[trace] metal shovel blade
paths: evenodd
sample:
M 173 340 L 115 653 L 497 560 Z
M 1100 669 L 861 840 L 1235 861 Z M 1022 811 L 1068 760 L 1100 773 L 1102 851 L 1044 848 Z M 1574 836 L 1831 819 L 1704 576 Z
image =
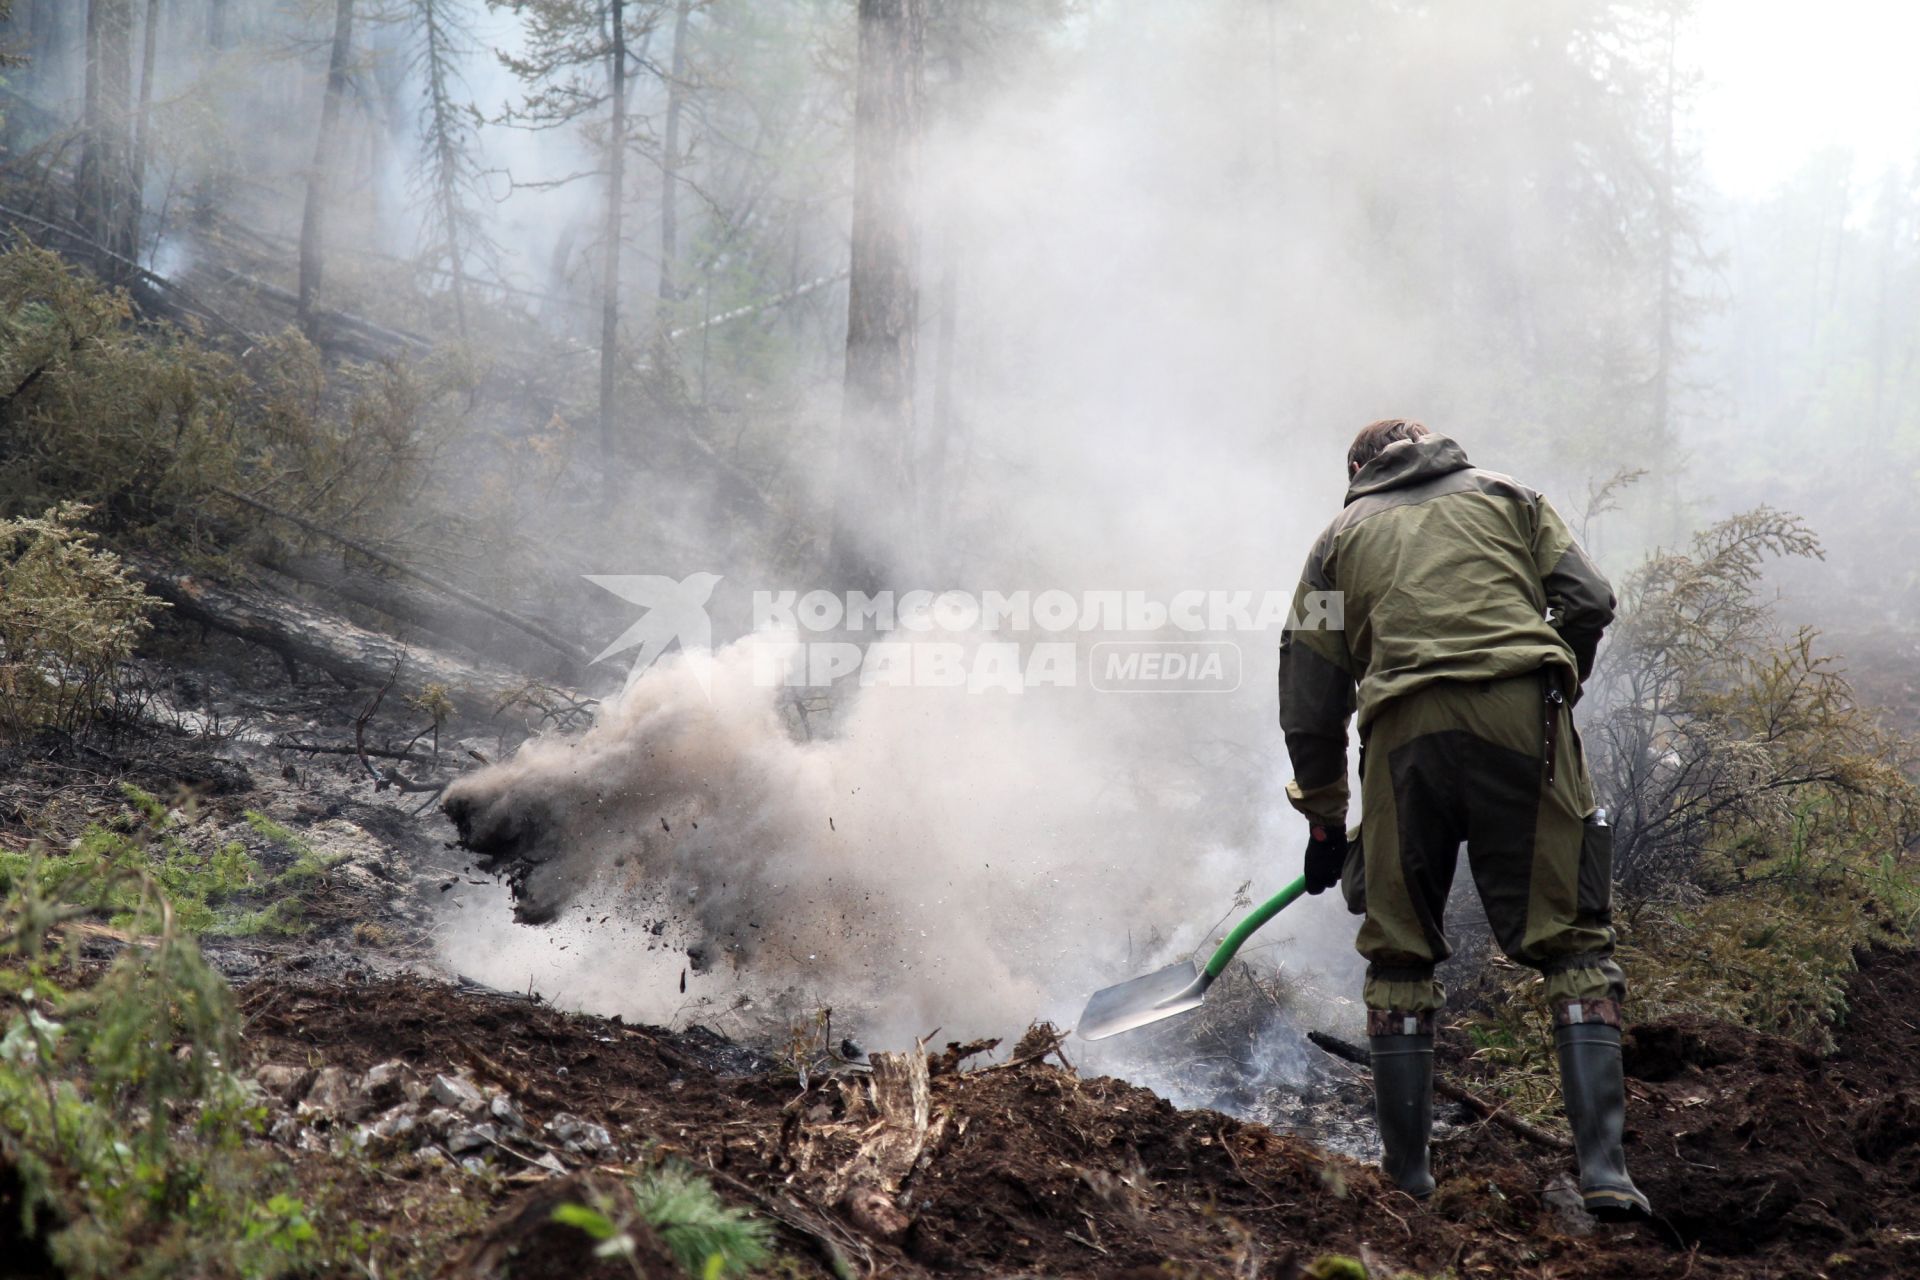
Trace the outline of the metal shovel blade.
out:
M 1079 1037 L 1094 1041 L 1126 1031 L 1196 1008 L 1202 1003 L 1211 980 L 1190 958 L 1153 973 L 1096 992 L 1089 1000 L 1077 1027 Z

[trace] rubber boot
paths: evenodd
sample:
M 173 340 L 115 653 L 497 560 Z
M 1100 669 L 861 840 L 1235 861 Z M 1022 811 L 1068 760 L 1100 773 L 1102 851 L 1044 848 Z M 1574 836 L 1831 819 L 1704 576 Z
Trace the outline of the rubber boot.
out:
M 1376 1097 L 1376 1118 L 1383 1146 L 1381 1169 L 1401 1190 L 1420 1200 L 1430 1196 L 1436 1186 L 1430 1172 L 1428 1147 L 1432 1121 L 1433 1035 L 1370 1035 L 1371 1065 Z
M 1563 1095 L 1576 1150 L 1581 1196 L 1588 1212 L 1604 1220 L 1616 1221 L 1648 1215 L 1649 1203 L 1627 1174 L 1622 1143 L 1625 1111 L 1620 1029 L 1601 1023 L 1588 1023 L 1557 1027 L 1555 1033 Z

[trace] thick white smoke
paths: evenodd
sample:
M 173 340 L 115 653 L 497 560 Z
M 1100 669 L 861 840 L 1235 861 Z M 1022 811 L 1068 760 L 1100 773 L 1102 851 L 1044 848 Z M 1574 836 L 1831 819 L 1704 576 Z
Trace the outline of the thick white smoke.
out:
M 514 987 L 536 972 L 542 989 L 569 1002 L 656 1019 L 671 1017 L 691 996 L 708 1008 L 750 999 L 756 1008 L 800 1016 L 824 1004 L 850 1011 L 849 1023 L 891 1041 L 942 1026 L 949 1033 L 1004 1032 L 1042 1014 L 1069 1021 L 1086 991 L 1198 944 L 1252 864 L 1264 862 L 1276 888 L 1282 861 L 1208 843 L 1199 796 L 1173 794 L 1140 762 L 1152 753 L 1112 737 L 1112 718 L 1086 710 L 1097 695 L 1061 689 L 971 694 L 966 689 L 870 688 L 859 692 L 837 734 L 815 742 L 798 739 L 777 708 L 777 690 L 756 679 L 755 638 L 719 651 L 671 657 L 640 677 L 580 736 L 537 739 L 504 764 L 465 777 L 447 797 L 475 844 L 533 860 L 519 893 L 539 917 L 558 912 L 560 925 L 502 931 L 499 913 L 462 912 L 473 922 L 450 939 L 448 957 L 468 975 Z M 564 972 L 552 971 L 558 944 L 578 948 Z
M 923 394 L 917 431 L 946 433 L 944 491 L 902 497 L 911 509 L 944 508 L 935 567 L 950 580 L 893 586 L 1086 591 L 1290 590 L 1311 538 L 1339 506 L 1345 444 L 1368 419 L 1408 413 L 1460 438 L 1478 464 L 1516 473 L 1562 502 L 1630 459 L 1631 433 L 1561 424 L 1643 420 L 1644 351 L 1595 343 L 1644 300 L 1647 273 L 1611 248 L 1616 192 L 1582 161 L 1621 136 L 1609 99 L 1588 100 L 1567 13 L 1509 4 L 1440 24 L 1371 6 L 1218 3 L 1095 8 L 1044 43 L 976 64 L 933 120 L 927 144 L 922 381 L 949 360 L 954 403 Z M 1238 635 L 1244 676 L 1234 693 L 1141 698 L 1045 689 L 1012 696 L 914 689 L 864 689 L 820 741 L 799 740 L 733 648 L 715 657 L 712 707 L 684 679 L 685 662 L 645 675 L 578 743 L 544 742 L 460 787 L 478 822 L 540 822 L 551 861 L 529 875 L 533 901 L 571 893 L 570 919 L 597 921 L 636 896 L 688 926 L 711 969 L 680 990 L 679 962 L 651 932 L 584 936 L 538 982 L 553 996 L 646 1017 L 669 1016 L 704 990 L 865 1006 L 892 1033 L 1006 1029 L 1037 1013 L 1070 1021 L 1086 993 L 1199 945 L 1245 881 L 1261 896 L 1296 874 L 1305 830 L 1280 797 L 1289 770 L 1275 721 L 1273 635 Z M 556 935 L 467 909 L 445 935 L 456 964 L 518 987 Z M 798 381 L 782 480 L 821 486 L 801 505 L 827 506 L 837 364 Z M 1299 905 L 1269 928 L 1290 964 L 1353 979 L 1352 920 L 1325 896 Z M 750 563 L 688 554 L 681 564 L 752 586 L 811 586 Z M 953 279 L 954 343 L 943 353 L 935 283 Z M 659 572 L 616 554 L 598 572 Z

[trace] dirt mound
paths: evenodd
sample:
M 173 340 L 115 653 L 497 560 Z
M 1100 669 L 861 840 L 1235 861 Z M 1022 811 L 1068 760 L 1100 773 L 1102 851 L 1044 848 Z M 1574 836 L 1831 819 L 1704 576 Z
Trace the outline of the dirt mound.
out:
M 1627 1039 L 1627 1063 L 1632 1101 L 1628 1155 L 1643 1188 L 1681 1238 L 1717 1255 L 1761 1259 L 1792 1275 L 1789 1258 L 1834 1258 L 1829 1275 L 1920 1275 L 1920 1212 L 1913 1195 L 1920 1186 L 1920 1093 L 1920 961 L 1910 954 L 1861 955 L 1861 968 L 1851 985 L 1851 1013 L 1836 1054 L 1824 1060 L 1794 1044 L 1716 1024 L 1670 1022 L 1633 1029 Z
M 1435 1271 L 1462 1257 L 1487 1259 L 1508 1275 L 1534 1274 L 1529 1258 L 1556 1256 L 1573 1242 L 1479 1240 L 1471 1230 L 1420 1211 L 1366 1168 L 1302 1141 L 1210 1112 L 1178 1110 L 1150 1092 L 1110 1078 L 1089 1079 L 1037 1062 L 924 1076 L 925 1121 L 885 1195 L 904 1222 L 901 1231 L 874 1231 L 868 1167 L 876 1124 L 876 1079 L 855 1074 L 809 1080 L 764 1069 L 741 1075 L 738 1051 L 706 1033 L 675 1034 L 402 979 L 298 990 L 263 986 L 247 992 L 248 1038 L 259 1060 L 328 1062 L 356 1072 L 396 1058 L 423 1072 L 459 1069 L 511 1091 L 532 1129 L 563 1110 L 605 1125 L 623 1151 L 651 1150 L 687 1161 L 713 1178 L 723 1197 L 778 1222 L 787 1252 L 819 1269 L 916 1275 L 961 1271 L 1103 1277 L 1171 1263 L 1180 1274 L 1287 1275 L 1325 1250 L 1367 1251 L 1402 1267 Z M 362 1216 L 402 1233 L 404 1205 L 376 1182 L 365 1188 Z
M 975 1270 L 986 1266 L 1054 1274 L 1102 1273 L 1184 1259 L 1237 1271 L 1263 1258 L 1271 1265 L 1310 1261 L 1318 1242 L 1400 1229 L 1382 1209 L 1395 1196 L 1373 1173 L 1294 1138 L 1206 1111 L 1184 1112 L 1146 1091 L 1110 1078 L 1086 1080 L 1052 1069 L 978 1073 L 960 1080 L 948 1091 L 959 1134 L 915 1179 L 913 1194 L 922 1207 L 908 1240 L 908 1253 L 935 1270 Z
M 1920 1274 L 1920 1028 L 1920 957 L 1865 956 L 1839 1053 L 1823 1060 L 1788 1042 L 1717 1024 L 1677 1020 L 1635 1028 L 1628 1037 L 1629 1162 L 1665 1220 L 1661 1225 L 1599 1229 L 1566 1208 L 1569 1161 L 1488 1125 L 1465 1124 L 1435 1151 L 1441 1190 L 1424 1209 L 1383 1184 L 1374 1171 L 1299 1139 L 1207 1111 L 1180 1111 L 1147 1090 L 1034 1062 L 904 1072 L 910 1055 L 805 1081 L 706 1033 L 669 1033 L 409 980 L 303 990 L 256 988 L 246 998 L 255 1050 L 285 1061 L 316 1053 L 355 1070 L 398 1057 L 424 1070 L 462 1069 L 512 1092 L 533 1126 L 563 1110 L 607 1126 L 621 1152 L 673 1155 L 706 1172 L 724 1197 L 777 1223 L 782 1249 L 799 1273 L 1295 1276 L 1322 1252 L 1359 1256 L 1378 1272 L 1523 1277 L 1872 1277 Z M 520 1251 L 550 1229 L 534 1202 L 562 1181 L 543 1182 L 514 1201 L 512 1176 L 494 1186 L 495 1222 L 469 1250 Z M 570 1162 L 576 1176 L 619 1168 L 605 1158 Z M 370 1193 L 369 1220 L 385 1212 Z

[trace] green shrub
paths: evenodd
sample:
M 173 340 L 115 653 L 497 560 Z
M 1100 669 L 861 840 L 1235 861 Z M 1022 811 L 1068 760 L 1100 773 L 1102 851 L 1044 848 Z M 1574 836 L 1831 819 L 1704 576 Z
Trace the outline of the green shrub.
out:
M 0 1166 L 18 1173 L 25 1202 L 9 1206 L 72 1280 L 198 1276 L 274 1277 L 298 1274 L 342 1274 L 349 1260 L 364 1261 L 377 1235 L 340 1211 L 299 1199 L 288 1169 L 247 1138 L 260 1130 L 267 1113 L 256 1088 L 233 1074 L 239 1023 L 229 987 L 206 963 L 193 936 L 192 923 L 213 916 L 224 927 L 244 929 L 253 918 L 287 915 L 284 902 L 238 917 L 226 902 L 258 885 L 257 868 L 237 841 L 198 855 L 179 836 L 164 806 L 128 787 L 129 811 L 91 829 L 63 854 L 40 847 L 0 852 Z M 87 922 L 103 916 L 119 925 L 119 950 L 103 971 L 78 962 Z
M 250 344 L 241 357 L 227 355 L 185 328 L 136 318 L 126 295 L 102 285 L 49 251 L 26 245 L 0 253 L 0 515 L 33 512 L 66 500 L 89 503 L 110 528 L 197 550 L 221 553 L 260 533 L 269 517 L 221 495 L 223 490 L 258 498 L 333 527 L 365 532 L 418 496 L 434 449 L 455 420 L 457 393 L 467 388 L 472 372 L 450 361 L 329 367 L 315 348 L 293 330 Z
M 1920 797 L 1906 771 L 1915 761 L 1914 746 L 1885 731 L 1859 703 L 1838 664 L 1818 651 L 1815 631 L 1782 631 L 1760 579 L 1768 557 L 1820 557 L 1819 542 L 1798 517 L 1762 508 L 1725 520 L 1698 535 L 1689 551 L 1651 556 L 1623 585 L 1621 613 L 1599 665 L 1583 718 L 1596 790 L 1613 812 L 1615 872 L 1628 907 L 1736 887 L 1754 874 L 1797 875 L 1826 860 L 1904 850 L 1920 823 Z
M 655 1229 L 688 1274 L 705 1278 L 744 1274 L 768 1259 L 770 1234 L 765 1224 L 743 1211 L 725 1206 L 707 1181 L 682 1166 L 670 1164 L 646 1172 L 634 1181 L 632 1189 L 639 1217 Z
M 120 686 L 123 665 L 150 626 L 149 615 L 161 603 L 146 594 L 114 555 L 95 546 L 92 536 L 78 526 L 88 509 L 65 503 L 36 518 L 0 520 L 0 737 L 21 738 L 46 727 L 77 734 L 89 728 Z
M 270 1277 L 306 1265 L 309 1251 L 280 1191 L 269 1191 L 267 1226 L 256 1194 L 275 1178 L 242 1144 L 264 1115 L 253 1091 L 230 1072 L 238 1024 L 227 984 L 208 967 L 157 877 L 130 858 L 51 859 L 36 847 L 8 875 L 0 912 L 0 988 L 10 1008 L 0 1032 L 0 1159 L 20 1174 L 27 1202 L 21 1209 L 54 1224 L 44 1243 L 64 1274 L 76 1277 L 160 1276 L 219 1272 Z M 109 912 L 126 918 L 134 938 L 93 982 L 76 979 L 74 921 Z
M 1762 565 L 1769 556 L 1820 556 L 1819 543 L 1798 518 L 1762 508 L 1721 522 L 1699 535 L 1688 553 L 1655 555 L 1625 584 L 1623 617 L 1604 656 L 1593 761 L 1600 798 L 1614 809 L 1620 921 L 1638 1018 L 1685 1012 L 1725 1018 L 1823 1047 L 1840 1012 L 1855 947 L 1909 944 L 1920 909 L 1920 878 L 1906 853 L 1920 827 L 1920 794 L 1909 775 L 1916 748 L 1879 725 L 1811 630 L 1783 631 L 1761 586 Z
M 1617 888 L 1615 915 L 1633 1019 L 1702 1015 L 1790 1037 L 1817 1049 L 1830 1049 L 1858 947 L 1911 945 L 1920 915 L 1920 869 L 1909 853 L 1920 825 L 1920 796 L 1911 777 L 1916 747 L 1880 726 L 1810 630 L 1783 631 L 1760 587 L 1763 563 L 1769 556 L 1819 556 L 1818 542 L 1797 518 L 1762 508 L 1724 521 L 1699 535 L 1688 552 L 1652 556 L 1624 585 L 1622 610 L 1581 715 L 1599 799 L 1613 810 Z M 1551 1122 L 1559 1110 L 1546 1013 L 1538 977 L 1517 971 L 1477 999 L 1463 1023 L 1489 1087 L 1519 1113 Z
M 630 1183 L 631 1201 L 623 1204 L 597 1194 L 593 1204 L 564 1203 L 553 1211 L 554 1220 L 583 1230 L 597 1241 L 596 1253 L 603 1257 L 633 1257 L 632 1226 L 642 1222 L 656 1232 L 685 1274 L 695 1280 L 712 1280 L 746 1274 L 770 1259 L 771 1232 L 765 1224 L 744 1211 L 727 1207 L 704 1178 L 682 1165 L 671 1163 L 644 1172 Z
M 275 884 L 292 888 L 308 886 L 324 879 L 328 871 L 344 860 L 344 856 L 327 856 L 314 849 L 310 843 L 290 829 L 257 811 L 247 810 L 244 815 L 246 822 L 262 838 L 280 846 L 293 856 L 293 862 L 276 877 Z
M 155 798 L 131 786 L 123 788 L 132 808 L 116 822 L 91 824 L 64 853 L 0 850 L 0 891 L 15 892 L 29 884 L 44 897 L 65 894 L 70 883 L 103 885 L 95 902 L 117 927 L 136 929 L 147 894 L 147 879 L 165 896 L 170 917 L 185 934 L 232 933 L 247 917 L 232 909 L 234 900 L 254 890 L 260 883 L 259 866 L 239 842 L 228 842 L 206 854 L 198 851 L 182 837 L 173 816 Z
M 1690 904 L 1664 903 L 1648 907 L 1623 930 L 1622 958 L 1631 978 L 1634 1017 L 1647 1020 L 1680 1013 L 1707 1016 L 1790 1037 L 1818 1050 L 1832 1049 L 1832 1026 L 1842 1017 L 1856 950 L 1871 946 L 1911 946 L 1920 880 L 1910 863 L 1889 853 L 1812 854 L 1791 849 L 1765 861 L 1754 860 L 1751 850 L 1736 876 L 1728 872 L 1719 889 Z

